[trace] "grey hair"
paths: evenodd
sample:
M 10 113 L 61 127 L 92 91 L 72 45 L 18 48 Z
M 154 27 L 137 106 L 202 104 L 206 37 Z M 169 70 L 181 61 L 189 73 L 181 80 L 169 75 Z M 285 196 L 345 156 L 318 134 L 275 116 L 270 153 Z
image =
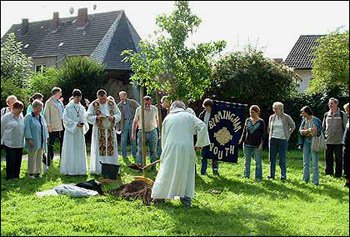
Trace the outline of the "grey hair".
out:
M 32 107 L 33 109 L 37 108 L 44 105 L 43 104 L 40 100 L 39 100 L 37 99 L 32 102 Z
M 119 96 L 123 94 L 126 96 L 127 96 L 127 92 L 123 91 L 120 91 L 119 94 Z
M 176 101 L 175 101 L 172 103 L 170 107 L 170 111 L 177 108 L 186 109 L 186 106 L 184 102 L 178 100 Z
M 334 101 L 334 102 L 337 106 L 339 103 L 338 99 L 337 99 L 333 97 L 332 97 L 328 100 L 330 101 Z
M 284 104 L 280 102 L 274 102 L 272 107 L 274 108 L 275 107 L 279 107 L 281 111 L 281 113 L 284 113 Z
M 8 100 L 13 100 L 17 101 L 17 97 L 15 95 L 11 95 L 7 97 L 6 102 L 7 103 L 10 101 Z

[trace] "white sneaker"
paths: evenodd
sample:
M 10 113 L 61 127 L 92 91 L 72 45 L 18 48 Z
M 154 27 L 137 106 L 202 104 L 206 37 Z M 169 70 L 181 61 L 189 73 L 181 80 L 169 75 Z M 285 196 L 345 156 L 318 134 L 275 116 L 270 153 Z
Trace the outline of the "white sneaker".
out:
M 34 178 L 36 178 L 41 179 L 42 177 L 43 176 L 39 175 Z
M 28 177 L 31 179 L 35 179 L 35 176 L 31 175 Z
M 48 170 L 48 166 L 46 165 L 44 165 L 44 172 L 45 174 Z

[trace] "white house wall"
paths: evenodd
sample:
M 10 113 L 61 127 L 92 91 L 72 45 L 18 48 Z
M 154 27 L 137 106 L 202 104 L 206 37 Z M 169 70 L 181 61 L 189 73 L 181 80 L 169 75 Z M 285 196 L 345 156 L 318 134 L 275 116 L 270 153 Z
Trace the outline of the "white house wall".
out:
M 311 69 L 309 70 L 294 70 L 300 77 L 303 80 L 300 83 L 298 88 L 296 89 L 300 92 L 305 92 L 309 86 L 310 80 L 314 77 Z
M 35 66 L 41 65 L 45 65 L 47 67 L 55 66 L 56 64 L 56 56 L 52 56 L 54 57 L 44 57 L 32 58 L 33 65 L 32 70 L 35 71 Z

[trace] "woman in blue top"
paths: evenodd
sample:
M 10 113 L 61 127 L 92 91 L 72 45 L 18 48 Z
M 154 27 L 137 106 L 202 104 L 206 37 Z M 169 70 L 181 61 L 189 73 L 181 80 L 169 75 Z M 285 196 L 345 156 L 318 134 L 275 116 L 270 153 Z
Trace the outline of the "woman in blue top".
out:
M 25 138 L 25 147 L 28 151 L 28 163 L 29 177 L 33 179 L 36 178 L 41 178 L 40 173 L 41 175 L 41 160 L 43 156 L 44 151 L 47 146 L 47 140 L 48 136 L 47 125 L 46 121 L 43 115 L 40 113 L 44 104 L 39 100 L 34 100 L 32 104 L 33 108 L 32 112 L 26 115 L 24 120 L 25 126 L 24 136 Z
M 320 137 L 322 130 L 322 124 L 321 120 L 314 116 L 312 111 L 310 107 L 304 106 L 300 111 L 303 118 L 302 122 L 299 129 L 300 134 L 299 139 L 299 145 L 303 145 L 303 163 L 304 167 L 303 172 L 303 179 L 307 184 L 310 179 L 310 156 L 312 157 L 313 169 L 313 183 L 318 186 L 319 182 L 319 167 L 318 163 L 319 159 L 319 152 L 312 150 L 311 147 L 312 137 L 315 136 Z
M 33 101 L 37 99 L 41 101 L 42 103 L 44 99 L 44 96 L 40 93 L 35 93 L 29 100 L 30 104 L 27 109 L 26 114 L 30 114 L 33 110 L 32 105 Z M 44 107 L 40 113 L 43 115 L 44 115 Z

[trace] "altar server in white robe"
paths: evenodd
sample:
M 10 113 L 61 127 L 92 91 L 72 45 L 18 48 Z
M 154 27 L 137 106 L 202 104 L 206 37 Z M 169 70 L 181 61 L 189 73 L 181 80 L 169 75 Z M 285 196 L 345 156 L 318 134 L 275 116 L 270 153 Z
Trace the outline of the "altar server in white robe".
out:
M 88 124 L 85 117 L 87 112 L 80 102 L 82 97 L 82 92 L 78 89 L 74 89 L 72 93 L 73 98 L 68 104 L 64 110 L 63 115 L 63 124 L 65 128 L 62 150 L 62 155 L 60 167 L 60 173 L 68 175 L 87 175 L 87 159 L 85 139 L 85 135 L 89 128 Z
M 195 180 L 195 169 L 196 155 L 193 143 L 193 135 L 196 131 L 198 138 L 195 147 L 197 148 L 206 146 L 210 144 L 210 142 L 207 128 L 204 122 L 186 111 L 185 104 L 181 101 L 174 101 L 170 108 L 170 112 L 163 122 L 163 126 L 161 138 L 162 146 L 163 150 L 160 159 L 160 168 L 153 186 L 151 197 L 158 201 L 162 201 L 166 199 L 172 199 L 177 196 L 179 196 L 182 203 L 187 206 L 191 206 L 191 200 L 194 196 Z
M 119 109 L 115 102 L 107 99 L 107 93 L 104 89 L 97 90 L 97 100 L 94 101 L 89 105 L 87 113 L 87 121 L 93 125 L 91 148 L 90 170 L 90 174 L 101 174 L 102 168 L 100 162 L 110 164 L 119 165 L 118 156 L 118 150 L 117 139 L 115 129 L 115 124 L 119 122 L 121 118 L 121 114 Z

